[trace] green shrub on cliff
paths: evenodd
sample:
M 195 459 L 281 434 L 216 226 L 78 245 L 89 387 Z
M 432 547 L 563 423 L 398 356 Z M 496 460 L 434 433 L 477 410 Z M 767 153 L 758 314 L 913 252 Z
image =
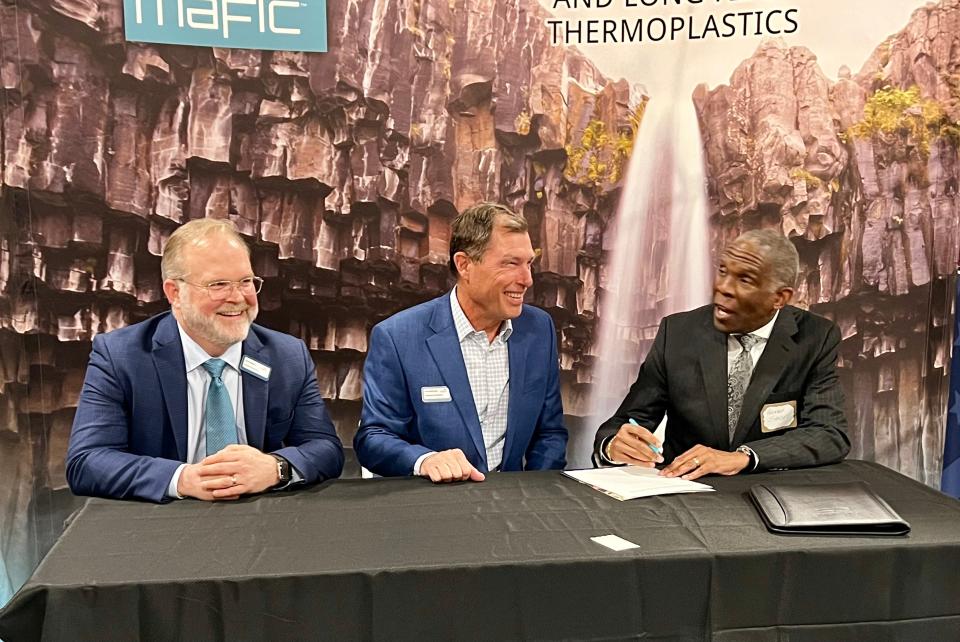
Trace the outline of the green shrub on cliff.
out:
M 956 145 L 958 128 L 956 123 L 951 123 L 939 103 L 935 100 L 921 97 L 919 88 L 915 86 L 905 90 L 886 86 L 877 91 L 867 99 L 862 120 L 846 130 L 849 137 L 861 139 L 868 139 L 876 136 L 885 137 L 898 134 L 906 134 L 914 141 L 923 158 L 929 156 L 931 140 L 941 136 L 949 137 Z
M 805 183 L 808 190 L 814 190 L 818 189 L 823 185 L 822 180 L 804 168 L 795 168 L 790 171 L 790 178 L 794 180 L 803 180 Z
M 631 152 L 646 106 L 646 100 L 642 100 L 628 116 L 629 130 L 615 133 L 608 132 L 605 123 L 596 116 L 589 121 L 580 138 L 578 145 L 566 145 L 567 160 L 565 171 L 566 178 L 573 183 L 590 186 L 598 192 L 620 180 Z

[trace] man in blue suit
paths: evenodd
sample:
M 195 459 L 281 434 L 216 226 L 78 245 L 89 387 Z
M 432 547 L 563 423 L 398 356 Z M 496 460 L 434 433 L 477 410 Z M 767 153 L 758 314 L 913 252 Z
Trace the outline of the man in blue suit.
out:
M 567 438 L 561 404 L 555 330 L 551 318 L 543 311 L 523 304 L 524 293 L 532 284 L 531 265 L 535 257 L 524 219 L 503 206 L 486 203 L 469 208 L 456 218 L 451 226 L 450 266 L 458 281 L 452 292 L 394 315 L 372 329 L 365 366 L 362 416 L 354 445 L 360 464 L 382 476 L 421 475 L 435 482 L 466 480 L 483 481 L 485 472 L 564 468 Z
M 160 501 L 188 497 L 206 500 L 224 500 L 299 483 L 311 483 L 341 475 L 343 448 L 320 396 L 313 363 L 302 340 L 254 325 L 261 279 L 253 275 L 248 247 L 229 222 L 202 218 L 183 225 L 171 235 L 165 247 L 161 265 L 164 291 L 172 310 L 126 328 L 95 337 L 68 448 L 66 474 L 75 494 Z

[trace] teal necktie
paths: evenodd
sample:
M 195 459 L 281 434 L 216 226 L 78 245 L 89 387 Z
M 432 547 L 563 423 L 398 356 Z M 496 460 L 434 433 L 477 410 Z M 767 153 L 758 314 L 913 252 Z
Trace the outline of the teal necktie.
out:
M 208 456 L 218 452 L 229 445 L 238 443 L 236 422 L 230 397 L 221 377 L 223 371 L 227 363 L 220 359 L 210 359 L 201 365 L 209 373 L 211 378 L 206 397 L 204 426 L 205 432 L 206 452 Z

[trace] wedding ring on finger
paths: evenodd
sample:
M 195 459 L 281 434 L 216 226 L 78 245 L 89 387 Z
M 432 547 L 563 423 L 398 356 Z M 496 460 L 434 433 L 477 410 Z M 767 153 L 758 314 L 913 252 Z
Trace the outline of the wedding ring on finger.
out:
M 694 457 L 693 460 L 695 467 L 699 467 L 701 464 L 701 463 L 699 459 L 700 458 Z
M 238 481 L 236 473 L 230 476 L 231 483 L 232 487 L 238 485 Z

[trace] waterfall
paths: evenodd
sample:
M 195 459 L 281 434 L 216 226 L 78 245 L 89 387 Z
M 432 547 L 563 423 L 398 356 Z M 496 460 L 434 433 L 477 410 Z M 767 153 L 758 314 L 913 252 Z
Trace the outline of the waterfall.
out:
M 709 303 L 712 273 L 708 240 L 708 212 L 702 138 L 693 103 L 689 98 L 675 100 L 654 98 L 649 101 L 635 141 L 613 227 L 605 234 L 605 249 L 609 252 L 599 309 L 594 348 L 595 361 L 590 392 L 588 429 L 582 435 L 572 435 L 571 467 L 588 467 L 595 429 L 615 411 L 638 374 L 638 368 L 663 316 Z

